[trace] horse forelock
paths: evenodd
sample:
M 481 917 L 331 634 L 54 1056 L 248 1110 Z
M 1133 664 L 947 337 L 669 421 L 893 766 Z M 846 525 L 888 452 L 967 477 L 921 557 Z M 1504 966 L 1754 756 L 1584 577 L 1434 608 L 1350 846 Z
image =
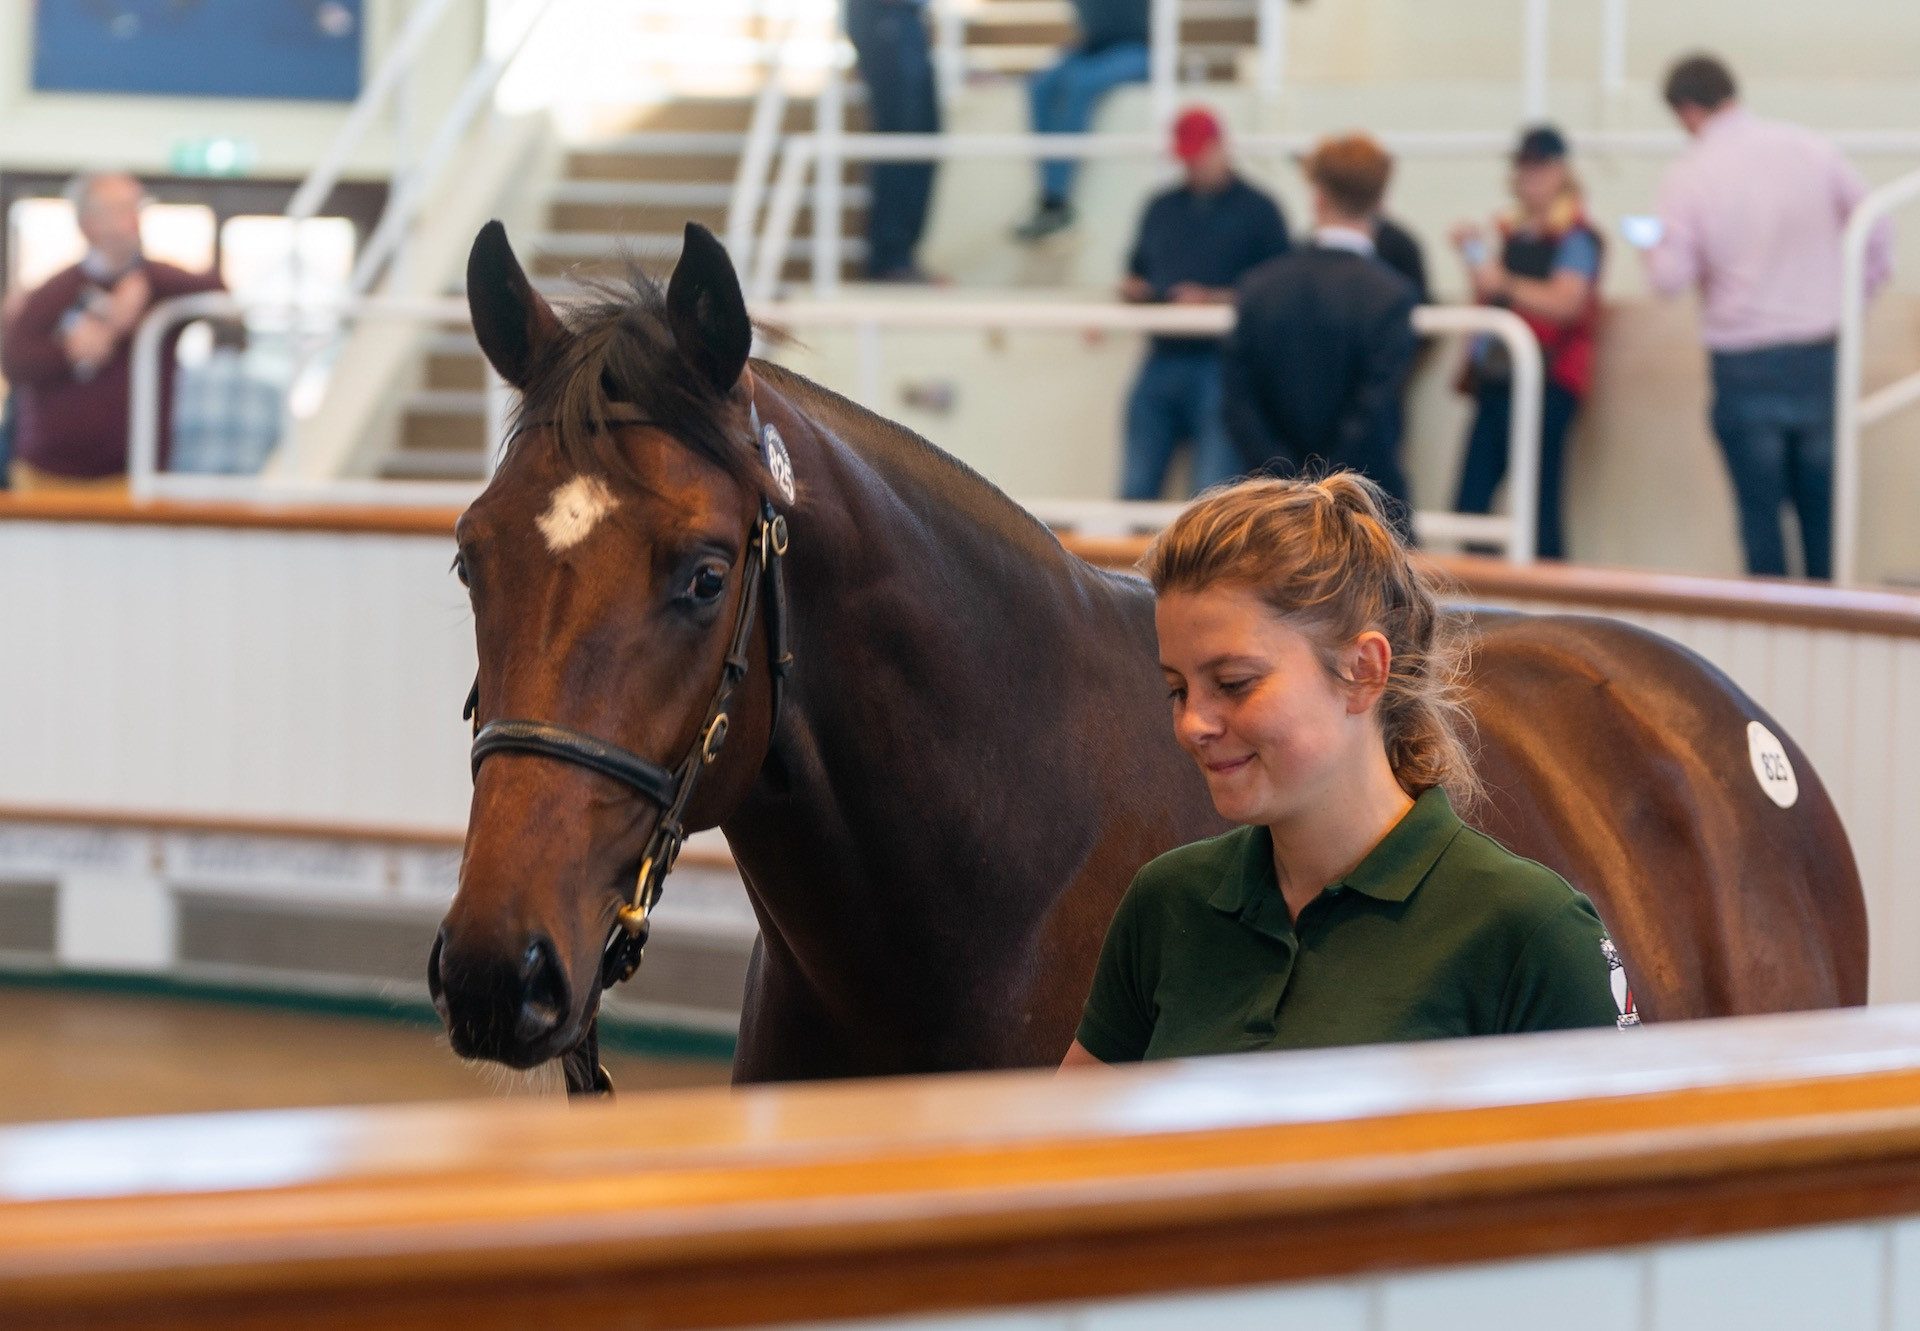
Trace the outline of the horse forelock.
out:
M 764 494 L 770 479 L 749 434 L 746 398 L 740 391 L 722 392 L 697 370 L 670 330 L 663 287 L 646 274 L 632 269 L 625 284 L 589 283 L 590 297 L 561 310 L 566 333 L 538 359 L 512 420 L 501 464 L 530 449 L 551 450 L 573 471 L 648 489 L 648 478 L 639 474 L 616 429 L 629 409 L 744 485 Z

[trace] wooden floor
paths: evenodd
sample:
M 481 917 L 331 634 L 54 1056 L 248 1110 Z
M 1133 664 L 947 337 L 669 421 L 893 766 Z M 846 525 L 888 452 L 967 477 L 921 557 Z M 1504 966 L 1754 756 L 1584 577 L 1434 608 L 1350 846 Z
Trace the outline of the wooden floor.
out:
M 443 1035 L 430 1027 L 376 1018 L 300 1012 L 234 1002 L 155 996 L 134 996 L 0 984 L 0 1122 L 562 1093 L 557 1065 L 527 1075 L 463 1062 L 450 1054 Z M 726 1082 L 730 1065 L 716 1058 L 640 1058 L 610 1053 L 605 1060 L 617 1088 L 633 1091 Z

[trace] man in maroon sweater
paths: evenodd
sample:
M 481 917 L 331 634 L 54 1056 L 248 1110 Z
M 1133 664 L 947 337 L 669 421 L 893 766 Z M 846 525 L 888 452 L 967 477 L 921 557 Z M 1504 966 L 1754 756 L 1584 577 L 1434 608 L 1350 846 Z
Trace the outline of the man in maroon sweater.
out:
M 140 247 L 140 214 L 145 191 L 131 175 L 104 173 L 79 178 L 69 190 L 80 229 L 91 248 L 81 262 L 53 276 L 7 318 L 0 339 L 0 365 L 16 396 L 14 488 L 121 488 L 127 469 L 132 334 L 152 304 L 179 295 L 222 289 L 216 275 L 197 275 L 144 257 Z M 160 420 L 169 419 L 164 401 Z

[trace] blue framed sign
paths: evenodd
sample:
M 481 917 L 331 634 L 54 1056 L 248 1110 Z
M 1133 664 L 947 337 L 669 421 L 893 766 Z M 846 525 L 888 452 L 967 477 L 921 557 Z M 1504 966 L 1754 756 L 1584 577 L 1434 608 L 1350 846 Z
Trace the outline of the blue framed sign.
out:
M 342 101 L 352 101 L 359 93 L 365 0 L 35 0 L 33 87 L 40 91 Z

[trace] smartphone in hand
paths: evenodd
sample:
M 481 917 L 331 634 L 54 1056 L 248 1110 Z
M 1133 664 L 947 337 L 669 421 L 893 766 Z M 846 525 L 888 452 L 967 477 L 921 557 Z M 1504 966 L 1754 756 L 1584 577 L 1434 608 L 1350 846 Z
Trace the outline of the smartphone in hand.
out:
M 1621 218 L 1620 225 L 1621 234 L 1628 244 L 1642 250 L 1650 249 L 1659 244 L 1663 235 L 1663 224 L 1657 216 L 1647 215 L 1629 215 Z

